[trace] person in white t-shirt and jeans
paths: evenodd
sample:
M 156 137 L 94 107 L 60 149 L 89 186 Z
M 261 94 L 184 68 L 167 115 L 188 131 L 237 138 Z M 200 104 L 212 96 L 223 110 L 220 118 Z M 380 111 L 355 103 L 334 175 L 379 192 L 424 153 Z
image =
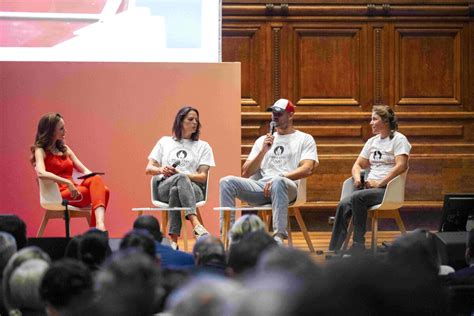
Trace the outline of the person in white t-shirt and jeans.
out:
M 185 216 L 192 224 L 194 228 L 194 234 L 198 237 L 209 233 L 199 221 L 196 214 L 196 202 L 204 200 L 209 168 L 215 166 L 212 149 L 208 143 L 199 139 L 201 125 L 198 110 L 189 106 L 185 106 L 178 111 L 173 124 L 173 137 L 167 136 L 162 137 L 157 143 L 148 157 L 149 161 L 146 168 L 146 174 L 154 176 L 155 181 L 158 181 L 158 190 L 154 193 L 158 200 L 168 203 L 170 207 L 189 207 L 192 209 L 185 212 Z M 181 222 L 180 213 L 172 211 L 170 215 L 170 225 L 169 232 L 172 248 L 177 249 L 177 242 L 181 229 Z
M 373 109 L 370 123 L 374 136 L 367 141 L 352 168 L 352 174 L 355 190 L 351 195 L 341 200 L 337 208 L 329 249 L 331 251 L 339 251 L 347 235 L 348 222 L 351 215 L 353 216 L 354 230 L 353 243 L 350 252 L 362 252 L 365 248 L 365 240 L 367 213 L 369 207 L 382 202 L 386 186 L 389 181 L 407 170 L 411 145 L 403 134 L 397 132 L 398 124 L 394 111 L 386 105 L 375 105 Z M 365 176 L 365 180 L 362 184 L 361 173 L 365 168 L 370 170 Z
M 299 180 L 310 176 L 318 163 L 316 144 L 312 136 L 294 129 L 293 124 L 295 105 L 287 99 L 279 99 L 267 110 L 272 111 L 272 121 L 276 129 L 273 134 L 269 133 L 257 139 L 247 159 L 242 168 L 242 177 L 232 176 L 223 177 L 220 181 L 220 207 L 235 207 L 235 197 L 253 205 L 272 204 L 273 227 L 273 235 L 278 244 L 282 244 L 287 237 L 288 213 L 288 205 L 296 199 Z M 235 221 L 235 214 L 231 214 L 231 223 Z M 223 216 L 221 212 L 221 229 L 223 224 Z

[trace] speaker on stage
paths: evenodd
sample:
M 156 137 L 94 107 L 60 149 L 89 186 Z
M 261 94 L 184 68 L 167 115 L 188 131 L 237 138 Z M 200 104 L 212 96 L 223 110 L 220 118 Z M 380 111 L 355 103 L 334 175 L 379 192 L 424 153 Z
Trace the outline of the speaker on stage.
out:
M 441 257 L 441 263 L 447 265 L 452 266 L 456 270 L 463 268 L 467 266 L 465 259 L 466 244 L 468 232 L 464 231 L 458 231 L 456 232 L 439 232 L 435 234 L 436 238 L 435 239 L 437 247 Z

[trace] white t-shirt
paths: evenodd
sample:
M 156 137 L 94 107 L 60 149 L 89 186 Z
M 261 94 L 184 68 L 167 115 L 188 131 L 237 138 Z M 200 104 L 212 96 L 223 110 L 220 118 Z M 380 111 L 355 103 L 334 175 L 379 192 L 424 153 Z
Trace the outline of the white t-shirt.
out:
M 366 142 L 359 156 L 369 160 L 370 164 L 370 171 L 365 180 L 376 180 L 378 181 L 384 179 L 389 172 L 395 165 L 395 157 L 404 154 L 408 156 L 411 149 L 411 145 L 403 134 L 395 132 L 393 138 L 387 137 L 383 139 L 378 135 L 371 138 Z
M 260 169 L 262 177 L 265 178 L 279 175 L 290 172 L 296 169 L 302 160 L 313 160 L 318 162 L 316 143 L 311 135 L 296 130 L 294 133 L 283 135 L 279 135 L 278 133 L 274 133 L 274 141 L 272 147 L 265 155 L 261 164 Z M 261 150 L 266 136 L 265 135 L 258 138 L 254 144 L 251 152 L 248 157 L 248 160 L 253 160 Z
M 172 137 L 166 136 L 160 139 L 155 146 L 148 157 L 148 159 L 152 159 L 159 163 L 162 166 L 170 166 L 177 161 L 181 163 L 175 168 L 180 172 L 186 174 L 192 174 L 197 172 L 199 165 L 206 165 L 211 167 L 215 166 L 215 164 L 212 149 L 207 142 L 200 140 L 195 141 L 188 139 L 182 139 L 179 141 Z

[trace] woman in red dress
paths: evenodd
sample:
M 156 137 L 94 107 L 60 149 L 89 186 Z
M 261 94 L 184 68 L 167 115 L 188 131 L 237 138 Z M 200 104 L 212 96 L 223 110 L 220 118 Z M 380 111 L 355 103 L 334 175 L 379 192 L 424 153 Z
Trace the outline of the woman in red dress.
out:
M 85 207 L 92 204 L 91 226 L 103 231 L 106 230 L 104 222 L 105 210 L 107 206 L 109 197 L 109 191 L 100 176 L 96 175 L 87 178 L 80 183 L 75 183 L 72 177 L 74 169 L 83 174 L 90 174 L 91 172 L 77 157 L 71 149 L 64 142 L 66 131 L 64 121 L 62 117 L 59 113 L 49 113 L 42 116 L 39 122 L 34 145 L 31 146 L 32 156 L 31 161 L 35 167 L 38 177 L 55 181 L 59 186 L 60 191 L 63 198 L 69 200 L 69 204 L 78 207 Z

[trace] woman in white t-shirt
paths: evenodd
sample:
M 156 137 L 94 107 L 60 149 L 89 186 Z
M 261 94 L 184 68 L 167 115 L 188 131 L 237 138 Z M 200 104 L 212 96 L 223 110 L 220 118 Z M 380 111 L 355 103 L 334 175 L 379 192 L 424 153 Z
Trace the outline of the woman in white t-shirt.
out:
M 375 136 L 369 139 L 364 146 L 352 169 L 352 174 L 355 190 L 350 196 L 340 201 L 336 213 L 329 249 L 336 251 L 340 249 L 346 237 L 349 217 L 353 215 L 354 231 L 353 244 L 351 250 L 356 252 L 365 250 L 365 238 L 367 214 L 368 207 L 381 203 L 387 183 L 394 178 L 407 170 L 408 166 L 408 160 L 411 146 L 406 137 L 397 131 L 398 127 L 397 119 L 392 109 L 384 105 L 373 106 L 370 125 Z M 361 170 L 370 169 L 364 180 L 361 177 Z
M 158 186 L 156 194 L 159 200 L 169 204 L 170 207 L 191 207 L 190 211 L 185 212 L 186 217 L 192 224 L 194 228 L 194 234 L 199 237 L 208 233 L 196 216 L 196 202 L 204 200 L 209 167 L 215 166 L 212 150 L 208 143 L 199 139 L 201 125 L 199 119 L 199 113 L 197 109 L 186 105 L 178 111 L 173 124 L 173 137 L 167 136 L 161 138 L 157 143 L 148 157 L 149 161 L 146 170 L 146 174 L 155 176 Z M 172 247 L 176 249 L 182 223 L 179 212 L 170 212 L 170 227 L 169 232 Z

